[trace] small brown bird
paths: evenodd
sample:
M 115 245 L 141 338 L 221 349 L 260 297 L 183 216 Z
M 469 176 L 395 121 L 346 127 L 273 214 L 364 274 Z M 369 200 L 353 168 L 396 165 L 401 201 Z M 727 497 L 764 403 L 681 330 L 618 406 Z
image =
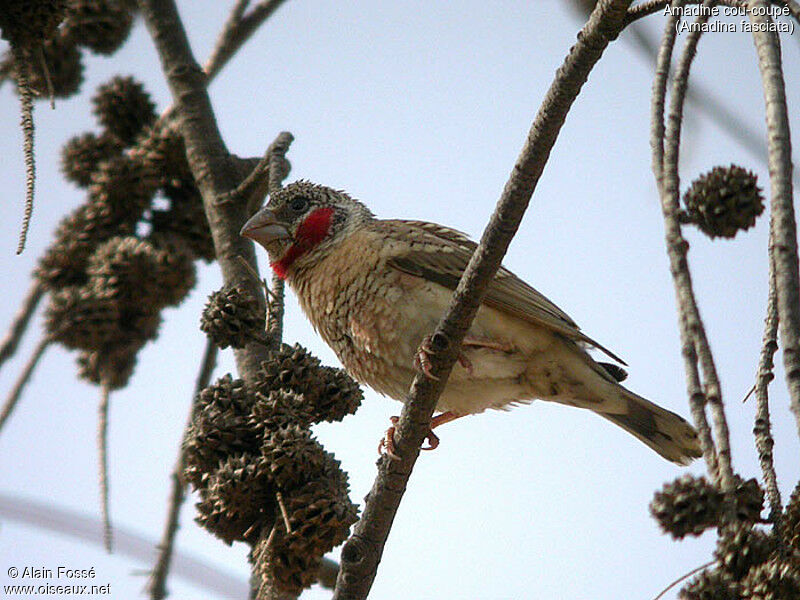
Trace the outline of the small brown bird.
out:
M 462 233 L 440 225 L 418 221 L 376 219 L 369 209 L 343 192 L 300 180 L 271 195 L 270 202 L 245 223 L 241 234 L 258 242 L 268 251 L 274 272 L 290 284 L 309 320 L 355 379 L 392 398 L 404 401 L 417 367 L 428 374 L 427 336 L 435 329 L 476 246 Z M 595 347 L 619 362 L 623 361 L 583 333 L 568 315 L 508 270 L 500 268 L 462 344 L 460 355 L 436 407 L 443 413 L 433 418 L 432 428 L 458 417 L 542 399 L 591 410 L 632 434 L 668 460 L 684 465 L 701 454 L 695 430 L 683 419 L 622 387 L 625 371 L 616 365 L 596 362 L 584 348 Z M 431 447 L 439 441 L 430 433 Z M 391 434 L 387 450 L 391 453 Z

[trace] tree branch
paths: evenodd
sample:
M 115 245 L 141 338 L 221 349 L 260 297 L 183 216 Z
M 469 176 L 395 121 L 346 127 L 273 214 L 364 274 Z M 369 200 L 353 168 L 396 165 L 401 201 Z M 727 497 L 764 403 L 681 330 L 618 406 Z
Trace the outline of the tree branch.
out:
M 673 96 L 670 113 L 669 131 L 665 131 L 664 115 L 667 83 L 676 34 L 675 25 L 680 17 L 674 12 L 668 16 L 658 56 L 651 109 L 651 135 L 652 167 L 657 181 L 665 227 L 665 237 L 675 292 L 690 409 L 698 432 L 702 450 L 709 472 L 717 482 L 721 481 L 720 460 L 705 413 L 707 398 L 701 380 L 698 363 L 698 338 L 704 331 L 694 296 L 687 258 L 688 244 L 682 236 L 678 215 L 680 210 L 678 196 L 679 191 L 678 156 L 682 110 L 689 70 L 699 36 L 689 38 L 674 79 Z M 674 1 L 671 6 L 682 9 L 686 2 Z M 665 146 L 665 136 L 670 144 Z
M 431 379 L 417 374 L 411 386 L 409 401 L 404 406 L 397 430 L 398 436 L 396 447 L 400 460 L 380 459 L 377 478 L 367 499 L 362 517 L 343 549 L 341 567 L 333 598 L 337 600 L 366 598 L 372 584 L 391 525 L 427 431 L 433 411 L 458 354 L 461 342 L 517 229 L 568 112 L 590 72 L 611 40 L 615 39 L 621 30 L 630 0 L 601 0 L 558 72 L 537 115 L 521 153 L 480 242 L 454 294 L 447 312 L 432 337 L 432 345 L 439 351 L 432 356 L 432 370 L 438 379 Z
M 186 492 L 186 483 L 183 475 L 185 468 L 185 459 L 182 442 L 179 450 L 178 457 L 171 477 L 172 483 L 167 518 L 162 538 L 158 546 L 158 558 L 148 585 L 148 591 L 152 600 L 162 600 L 167 597 L 166 582 L 170 567 L 174 548 L 174 543 L 178 528 L 181 508 L 185 500 Z M 187 424 L 185 428 L 182 440 L 185 440 L 194 414 L 196 400 L 203 389 L 208 386 L 215 366 L 218 352 L 217 346 L 208 338 L 195 386 Z
M 778 33 L 767 31 L 771 18 L 765 14 L 754 14 L 753 8 L 766 9 L 767 2 L 760 0 L 750 0 L 748 4 L 750 20 L 754 25 L 753 38 L 758 56 L 763 88 L 769 148 L 769 165 L 771 192 L 771 259 L 774 263 L 780 336 L 786 379 L 791 405 L 800 433 L 800 274 L 798 268 L 797 230 L 793 205 L 791 141 Z
M 16 314 L 7 334 L 0 343 L 0 366 L 15 353 L 22 336 L 26 330 L 29 323 L 45 291 L 44 287 L 38 279 L 34 279 L 26 296 Z
M 50 342 L 49 338 L 43 337 L 35 349 L 19 376 L 7 398 L 0 410 L 0 432 L 15 408 L 18 401 L 25 386 L 30 379 L 34 370 Z
M 771 432 L 768 398 L 768 385 L 774 379 L 773 368 L 773 357 L 778 347 L 777 340 L 778 319 L 777 306 L 777 294 L 774 267 L 774 263 L 770 257 L 769 291 L 762 346 L 756 376 L 755 393 L 757 405 L 753 432 L 765 483 L 766 493 L 770 506 L 770 518 L 777 532 L 781 530 L 777 522 L 782 514 L 782 504 L 773 459 L 773 451 L 774 441 Z

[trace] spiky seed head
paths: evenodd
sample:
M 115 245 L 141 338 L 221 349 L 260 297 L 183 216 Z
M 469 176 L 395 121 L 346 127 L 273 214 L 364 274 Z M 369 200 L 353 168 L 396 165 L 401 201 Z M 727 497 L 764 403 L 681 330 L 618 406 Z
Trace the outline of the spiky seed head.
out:
M 191 250 L 183 239 L 176 235 L 152 234 L 147 238 L 156 251 L 156 259 L 157 265 L 156 274 L 162 289 L 162 303 L 166 306 L 177 306 L 182 302 L 197 283 L 196 269 Z
M 101 351 L 91 351 L 81 353 L 78 358 L 78 373 L 80 378 L 97 385 L 108 385 L 112 390 L 125 387 L 133 373 L 136 365 L 138 350 L 142 347 L 139 343 L 134 345 L 105 348 Z
M 800 481 L 792 493 L 786 507 L 783 520 L 784 535 L 788 545 L 796 552 L 800 553 Z
M 746 600 L 783 600 L 800 598 L 800 572 L 796 564 L 775 557 L 770 560 L 753 567 L 743 580 L 741 586 L 741 599 Z
M 203 389 L 196 400 L 193 418 L 186 436 L 183 449 L 186 465 L 184 476 L 196 487 L 200 487 L 204 476 L 214 471 L 226 457 L 237 454 L 260 454 L 261 431 L 250 422 L 251 395 L 243 380 L 234 378 L 228 373 L 209 387 Z
M 314 421 L 304 396 L 298 393 L 285 390 L 271 390 L 267 396 L 260 392 L 255 392 L 254 401 L 251 412 L 250 419 L 253 426 L 264 431 L 264 435 L 268 435 L 279 428 L 290 425 L 297 425 L 308 428 Z
M 738 523 L 732 526 L 725 528 L 718 540 L 714 555 L 720 567 L 734 579 L 738 581 L 745 577 L 751 568 L 768 560 L 772 553 L 777 550 L 777 544 L 774 537 L 762 531 L 755 529 L 748 523 Z
M 73 42 L 61 35 L 57 34 L 41 43 L 41 57 L 39 51 L 26 53 L 26 62 L 22 65 L 16 63 L 12 66 L 11 71 L 15 79 L 19 80 L 19 69 L 26 69 L 28 86 L 35 94 L 35 98 L 41 100 L 48 100 L 50 96 L 50 87 L 48 83 L 48 76 L 51 84 L 53 96 L 57 98 L 68 98 L 79 91 L 84 77 L 84 67 L 81 53 Z M 47 74 L 44 70 L 43 62 L 47 67 Z
M 200 525 L 230 545 L 233 541 L 247 541 L 254 542 L 259 536 L 263 521 L 271 519 L 274 512 L 274 491 L 269 483 L 267 465 L 263 458 L 253 455 L 237 455 L 226 458 L 220 465 L 204 482 L 201 492 L 201 501 L 196 505 L 198 512 L 196 520 Z
M 141 219 L 144 211 L 149 207 L 158 185 L 157 177 L 146 165 L 130 156 L 119 155 L 102 162 L 92 174 L 89 189 L 90 201 L 108 214 L 108 218 L 118 222 L 136 222 Z
M 651 513 L 664 531 L 679 540 L 687 535 L 700 535 L 707 529 L 718 525 L 724 502 L 723 494 L 703 477 L 696 477 L 687 474 L 664 486 L 661 491 L 656 492 L 650 506 Z
M 341 369 L 330 367 L 321 367 L 319 374 L 320 383 L 306 394 L 307 401 L 311 407 L 313 422 L 317 423 L 324 421 L 330 422 L 341 421 L 345 416 L 355 413 L 363 399 L 363 393 L 357 382 Z
M 764 506 L 764 492 L 757 480 L 753 478 L 745 480 L 737 476 L 735 488 L 733 494 L 736 515 L 739 521 L 751 523 L 756 523 L 761 520 L 761 516 Z
M 703 571 L 692 579 L 679 591 L 679 600 L 741 600 L 736 582 L 732 580 L 728 574 L 717 569 Z
M 5 0 L 3 8 L 0 12 L 0 36 L 16 47 L 35 46 L 45 39 L 51 38 L 66 14 L 67 0 Z
M 122 147 L 116 139 L 107 135 L 97 135 L 93 133 L 87 133 L 71 138 L 63 147 L 61 153 L 61 166 L 62 172 L 66 178 L 81 187 L 88 187 L 91 181 L 92 173 L 96 170 L 100 163 L 116 155 L 120 154 Z
M 282 548 L 275 548 L 274 539 L 265 528 L 253 548 L 251 561 L 255 566 L 255 573 L 260 577 L 258 597 L 268 597 L 273 594 L 276 587 L 285 592 L 297 596 L 306 588 L 311 586 L 317 579 L 317 574 L 322 561 L 321 557 L 306 554 L 302 555 L 297 555 L 285 552 Z
M 67 17 L 64 24 L 65 33 L 73 39 L 80 45 L 89 49 L 97 54 L 110 55 L 120 48 L 129 36 L 132 27 L 133 13 L 127 3 L 116 0 L 71 0 Z
M 320 361 L 299 344 L 292 346 L 283 343 L 278 349 L 270 352 L 267 359 L 261 363 L 256 379 L 257 383 L 256 390 L 267 396 L 274 390 L 284 390 L 302 393 L 309 387 L 313 387 L 318 381 L 318 371 L 321 366 Z
M 99 86 L 92 100 L 94 107 L 93 111 L 99 122 L 108 133 L 116 137 L 126 146 L 132 144 L 139 134 L 154 122 L 157 117 L 155 106 L 143 85 L 132 77 L 116 76 L 105 84 Z
M 284 491 L 293 489 L 308 481 L 320 476 L 325 460 L 325 453 L 323 448 L 307 428 L 294 424 L 287 424 L 266 434 L 261 449 L 262 454 L 269 466 L 270 477 L 278 489 Z
M 210 295 L 201 317 L 200 328 L 219 348 L 242 348 L 248 343 L 263 336 L 265 320 L 264 308 L 258 302 L 255 297 L 241 286 L 226 286 Z
M 755 224 L 756 219 L 764 210 L 763 197 L 755 174 L 739 166 L 732 165 L 728 167 L 716 167 L 709 172 L 697 178 L 690 186 L 683 198 L 685 211 L 683 219 L 696 225 L 707 235 L 712 238 L 717 237 L 733 238 L 739 231 L 747 230 Z
M 50 338 L 72 349 L 102 351 L 108 344 L 121 342 L 121 318 L 119 302 L 112 295 L 96 288 L 84 285 L 63 288 L 50 294 L 50 302 L 45 314 L 45 328 Z

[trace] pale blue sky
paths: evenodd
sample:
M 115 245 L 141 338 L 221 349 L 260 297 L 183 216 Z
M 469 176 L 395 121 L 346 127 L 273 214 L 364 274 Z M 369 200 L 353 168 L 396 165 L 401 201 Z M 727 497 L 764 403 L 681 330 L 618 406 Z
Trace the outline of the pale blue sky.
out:
M 566 1 L 535 2 L 287 2 L 211 86 L 212 100 L 229 149 L 241 156 L 258 156 L 282 129 L 294 133 L 291 180 L 303 178 L 349 191 L 380 216 L 436 220 L 479 237 L 499 195 L 546 90 L 581 24 Z M 714 534 L 677 543 L 660 534 L 647 509 L 654 490 L 685 471 L 665 461 L 630 436 L 590 413 L 539 402 L 507 413 L 487 413 L 442 427 L 440 449 L 421 456 L 398 514 L 371 596 L 376 599 L 651 598 L 672 579 L 710 559 Z M 630 364 L 629 388 L 688 417 L 672 287 L 664 247 L 660 210 L 650 167 L 649 108 L 652 69 L 623 35 L 598 65 L 570 114 L 505 264 L 568 312 L 588 334 L 621 355 Z M 169 482 L 204 342 L 197 325 L 206 296 L 221 285 L 217 267 L 202 267 L 199 285 L 181 308 L 167 311 L 159 340 L 145 348 L 130 387 L 112 396 L 110 439 L 111 507 L 114 522 L 156 540 L 161 534 Z M 28 276 L 59 218 L 82 201 L 83 194 L 59 178 L 59 148 L 71 136 L 96 127 L 86 99 L 116 71 L 142 79 L 162 110 L 170 100 L 150 41 L 140 21 L 126 47 L 111 59 L 90 58 L 81 97 L 36 108 L 37 204 L 25 254 L 14 256 L 24 188 L 18 101 L 7 84 L 0 89 L 3 191 L 0 263 L 7 284 L 0 309 L 0 331 L 4 331 L 28 285 Z M 95 444 L 97 389 L 77 381 L 73 355 L 55 347 L 47 353 L 14 416 L 0 437 L 0 491 L 54 502 L 89 514 L 98 514 Z M 734 241 L 712 241 L 688 230 L 697 292 L 721 373 L 732 433 L 735 467 L 748 477 L 760 474 L 751 435 L 754 402 L 740 403 L 753 383 L 766 299 L 766 217 Z M 146 565 L 4 521 L 0 530 L 0 581 L 10 565 L 96 567 L 98 584 L 111 583 L 114 598 L 136 597 L 143 587 Z M 708 34 L 701 43 L 696 73 L 754 127 L 763 131 L 762 101 L 753 46 L 748 34 Z M 368 391 L 361 410 L 340 424 L 316 427 L 317 436 L 350 473 L 353 500 L 360 503 L 375 477 L 376 443 L 399 404 Z M 718 164 L 737 162 L 755 170 L 766 185 L 766 169 L 701 117 L 687 120 L 682 183 Z M 228 547 L 193 524 L 194 506 L 185 505 L 178 546 L 246 579 L 246 546 Z M 773 388 L 777 467 L 787 495 L 798 478 L 798 441 L 780 371 Z M 207 57 L 231 2 L 178 2 L 198 59 Z M 310 328 L 292 297 L 287 305 L 286 341 L 303 343 L 328 364 L 339 364 Z M 4 396 L 40 333 L 37 321 L 17 357 L 0 372 L 0 390 Z M 784 37 L 787 73 L 798 73 L 797 35 Z M 199 598 L 199 590 L 173 579 L 171 599 Z M 232 355 L 223 351 L 216 376 L 233 370 Z M 797 77 L 788 81 L 791 101 L 800 100 Z M 660 35 L 662 16 L 653 16 L 647 30 Z M 328 598 L 330 593 L 313 589 L 304 598 Z M 698 462 L 687 471 L 702 473 Z

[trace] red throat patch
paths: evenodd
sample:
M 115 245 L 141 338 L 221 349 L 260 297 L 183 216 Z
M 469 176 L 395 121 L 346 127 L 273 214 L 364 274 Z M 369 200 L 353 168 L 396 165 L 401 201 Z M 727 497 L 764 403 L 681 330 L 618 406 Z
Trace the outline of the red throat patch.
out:
M 297 229 L 294 242 L 280 260 L 272 262 L 271 266 L 278 277 L 285 280 L 288 270 L 295 261 L 323 241 L 329 232 L 334 211 L 332 207 L 318 208 L 307 216 Z

